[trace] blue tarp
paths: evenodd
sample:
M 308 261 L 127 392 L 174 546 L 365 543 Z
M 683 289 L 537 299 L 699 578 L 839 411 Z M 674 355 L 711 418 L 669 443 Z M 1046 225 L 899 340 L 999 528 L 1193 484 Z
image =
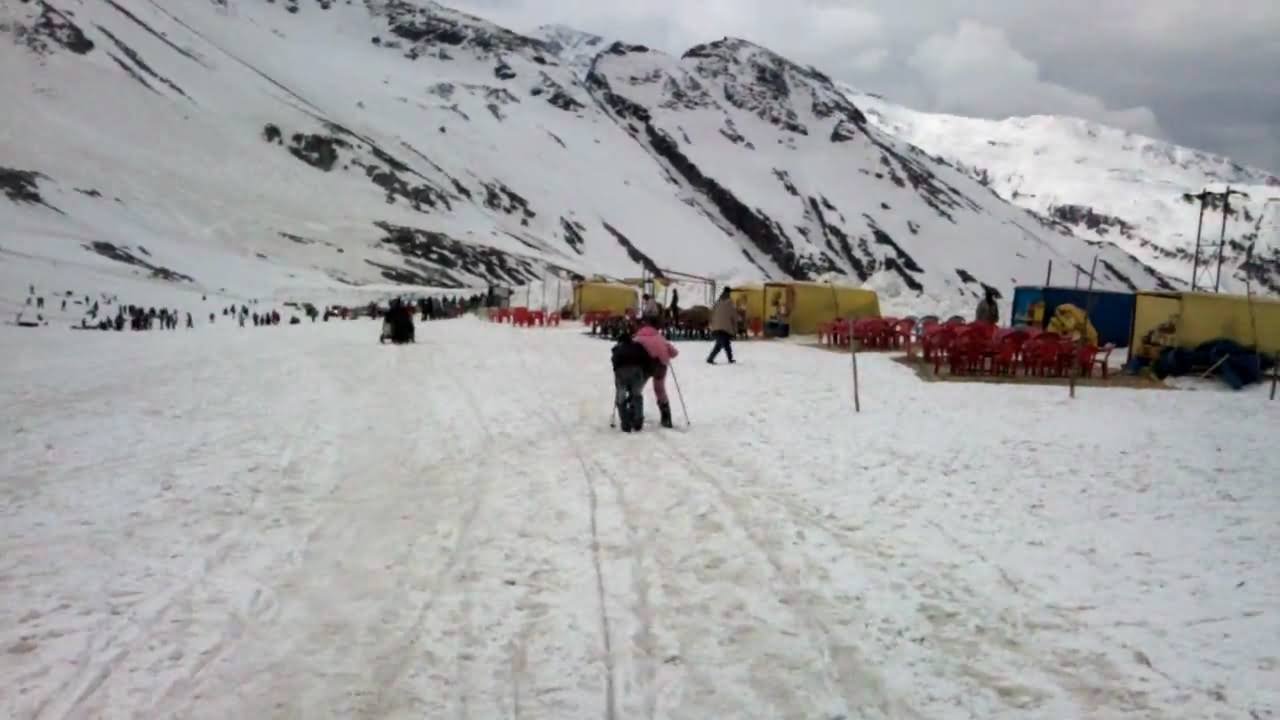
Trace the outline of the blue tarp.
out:
M 1165 349 L 1153 364 L 1153 371 L 1158 378 L 1193 374 L 1200 368 L 1214 368 L 1214 374 L 1234 389 L 1238 390 L 1245 386 L 1262 381 L 1263 373 L 1273 365 L 1269 358 L 1257 354 L 1253 348 L 1248 348 L 1228 339 L 1220 339 L 1204 343 L 1194 349 L 1174 348 Z
M 1136 297 L 1133 293 L 1095 290 L 1091 293 L 1086 289 L 1030 286 L 1022 286 L 1015 289 L 1012 311 L 1012 325 L 1029 324 L 1029 311 L 1034 303 L 1043 301 L 1045 305 L 1043 319 L 1039 325 L 1042 329 L 1051 318 L 1057 307 L 1063 304 L 1072 304 L 1088 312 L 1090 322 L 1098 332 L 1100 344 L 1112 343 L 1117 347 L 1127 347 L 1130 341 Z

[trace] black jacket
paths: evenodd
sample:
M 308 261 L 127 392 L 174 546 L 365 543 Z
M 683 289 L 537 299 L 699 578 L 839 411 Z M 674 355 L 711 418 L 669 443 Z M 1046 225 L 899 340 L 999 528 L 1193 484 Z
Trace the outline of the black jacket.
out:
M 622 337 L 614 346 L 611 353 L 612 366 L 615 371 L 625 368 L 632 367 L 642 369 L 646 375 L 652 375 L 654 368 L 654 360 L 643 346 L 628 337 Z

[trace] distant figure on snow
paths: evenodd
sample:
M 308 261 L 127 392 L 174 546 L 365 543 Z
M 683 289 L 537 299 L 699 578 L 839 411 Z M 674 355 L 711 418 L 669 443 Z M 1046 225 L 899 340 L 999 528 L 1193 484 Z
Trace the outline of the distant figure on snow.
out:
M 737 331 L 737 309 L 731 297 L 731 291 L 730 287 L 724 287 L 720 297 L 712 309 L 709 328 L 715 341 L 715 345 L 707 359 L 707 364 L 713 364 L 722 349 L 725 353 L 730 364 L 735 363 L 732 347 L 732 340 Z
M 380 343 L 391 342 L 395 344 L 415 343 L 415 330 L 411 312 L 409 308 L 397 298 L 391 301 L 383 322 L 380 338 Z
M 978 304 L 975 315 L 975 321 L 979 322 L 988 323 L 992 325 L 998 325 L 999 321 L 999 311 L 995 296 L 995 288 L 987 287 L 985 291 L 985 298 Z
M 661 311 L 660 307 L 654 298 L 648 294 L 644 294 L 642 298 L 641 311 L 641 316 L 644 321 L 652 324 L 656 327 L 660 320 Z

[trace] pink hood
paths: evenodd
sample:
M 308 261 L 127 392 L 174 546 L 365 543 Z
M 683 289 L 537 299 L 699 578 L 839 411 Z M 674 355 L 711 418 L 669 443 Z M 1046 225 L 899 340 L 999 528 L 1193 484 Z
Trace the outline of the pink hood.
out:
M 678 356 L 678 349 L 668 341 L 653 327 L 645 326 L 636 331 L 633 337 L 634 341 L 643 346 L 650 356 L 665 366 L 669 364 L 670 360 Z

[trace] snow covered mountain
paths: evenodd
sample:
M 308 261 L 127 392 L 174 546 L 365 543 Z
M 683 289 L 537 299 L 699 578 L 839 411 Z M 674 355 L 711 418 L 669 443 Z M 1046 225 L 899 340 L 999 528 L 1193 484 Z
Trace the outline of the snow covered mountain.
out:
M 435 4 L 405 0 L 173 0 L 42 1 L 0 5 L 0 91 L 6 99 L 0 167 L 0 287 L 24 289 L 31 278 L 83 285 L 120 283 L 248 296 L 392 283 L 441 287 L 529 283 L 554 273 L 628 276 L 663 267 L 726 279 L 847 277 L 881 290 L 890 309 L 968 309 L 985 284 L 1001 291 L 1042 277 L 1046 264 L 1087 267 L 1098 254 L 1101 287 L 1168 287 L 1170 281 L 1122 249 L 1076 236 L 1000 199 L 969 176 L 873 126 L 829 78 L 747 42 L 729 39 L 699 46 L 678 59 L 637 46 L 610 44 L 563 28 L 545 28 L 532 38 Z
M 1232 196 L 1227 220 L 1222 289 L 1244 293 L 1246 272 L 1251 271 L 1256 289 L 1280 293 L 1280 202 L 1266 202 L 1280 196 L 1280 177 L 1214 155 L 1074 118 L 1050 116 L 1015 117 L 999 121 L 920 112 L 888 102 L 884 98 L 849 90 L 849 98 L 867 113 L 870 123 L 949 161 L 1012 202 L 1066 224 L 1083 237 L 1114 242 L 1166 274 L 1190 284 L 1200 206 L 1199 194 L 1204 190 L 1221 193 L 1229 186 L 1247 196 Z M 1217 246 L 1222 235 L 1223 204 L 1219 198 L 1210 198 L 1204 217 L 1202 257 L 1199 286 L 1212 288 L 1216 277 Z M 1245 268 L 1247 249 L 1256 242 L 1254 262 Z

